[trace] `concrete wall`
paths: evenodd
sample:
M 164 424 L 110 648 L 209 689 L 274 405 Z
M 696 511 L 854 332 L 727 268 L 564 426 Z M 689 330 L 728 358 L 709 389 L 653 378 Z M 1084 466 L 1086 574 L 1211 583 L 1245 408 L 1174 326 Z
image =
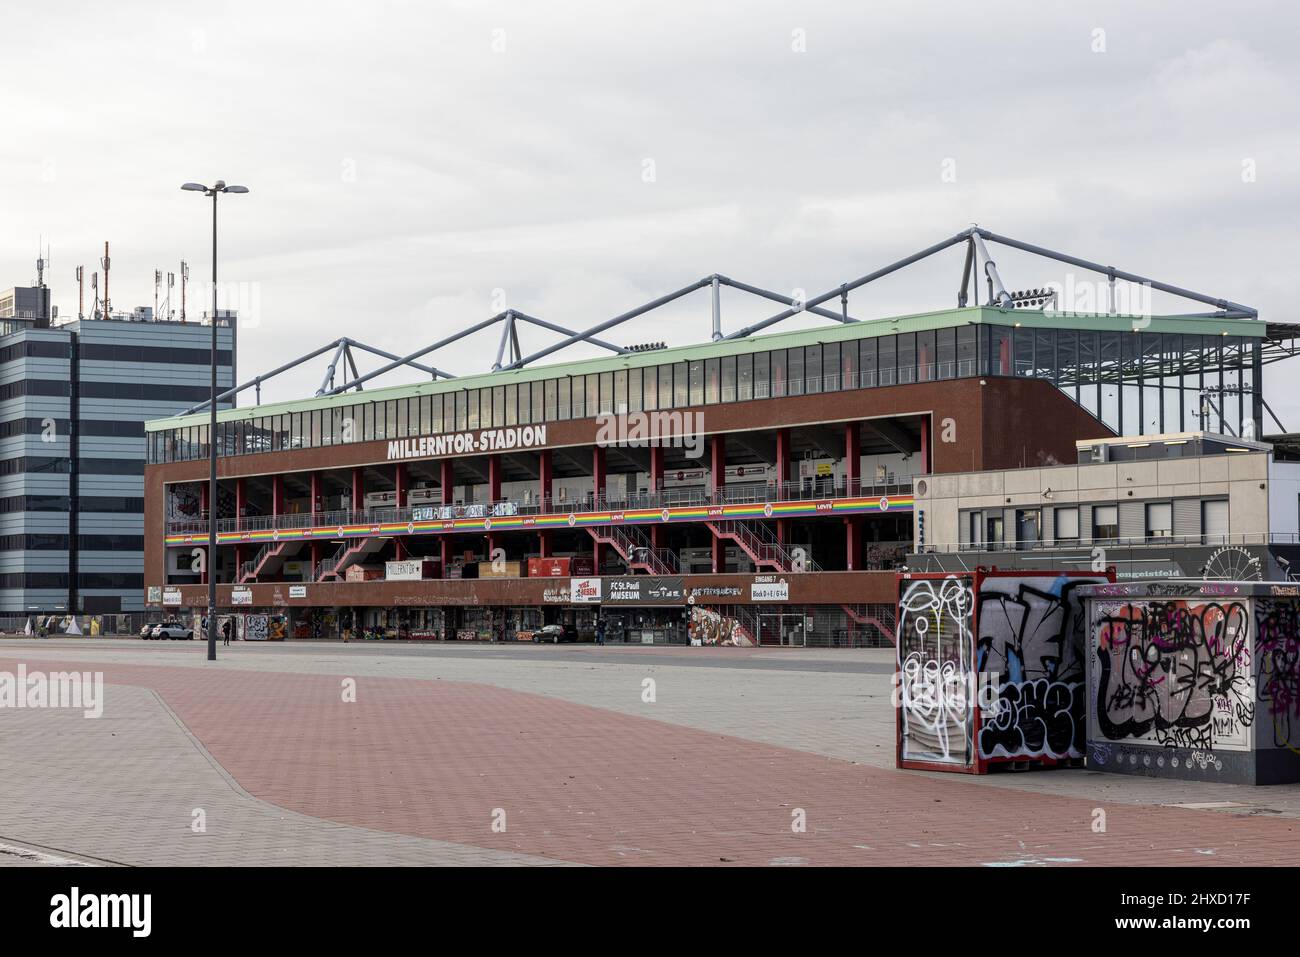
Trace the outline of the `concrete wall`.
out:
M 1274 475 L 1283 474 L 1279 465 L 1271 463 L 1271 454 L 1262 452 L 1175 459 L 1060 466 L 928 476 L 915 482 L 916 522 L 923 513 L 926 545 L 954 545 L 966 539 L 959 522 L 963 510 L 1001 508 L 1044 508 L 1075 504 L 1108 504 L 1226 497 L 1229 501 L 1230 535 L 1263 536 L 1278 526 L 1270 526 L 1270 465 Z M 1300 498 L 1300 464 L 1285 473 L 1286 486 L 1273 497 L 1274 506 L 1287 530 L 1295 530 L 1296 505 Z M 1080 536 L 1086 540 L 1091 529 L 1080 515 Z M 1006 529 L 1008 541 L 1014 541 L 1014 527 L 1009 522 Z

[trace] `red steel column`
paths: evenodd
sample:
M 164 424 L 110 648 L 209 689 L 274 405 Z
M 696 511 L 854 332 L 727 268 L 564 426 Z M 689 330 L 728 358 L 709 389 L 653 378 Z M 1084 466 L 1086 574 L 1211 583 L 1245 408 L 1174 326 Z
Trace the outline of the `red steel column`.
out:
M 448 458 L 440 461 L 440 481 L 441 501 L 442 505 L 451 505 L 454 501 L 454 461 Z M 452 542 L 450 535 L 444 533 L 439 537 L 441 573 L 443 577 L 447 576 L 450 563 Z
M 776 434 L 776 478 L 778 490 L 775 494 L 776 500 L 781 500 L 787 497 L 785 486 L 790 479 L 790 473 L 792 465 L 791 437 L 789 428 L 779 428 Z M 776 523 L 778 543 L 786 543 L 789 533 L 789 521 L 785 519 L 778 519 Z
M 539 473 L 538 496 L 540 513 L 545 514 L 551 512 L 551 504 L 553 480 L 553 461 L 551 449 L 543 449 L 538 454 L 538 469 Z M 550 533 L 544 530 L 539 532 L 539 556 L 544 558 L 550 556 Z
M 606 490 L 606 462 L 605 449 L 601 446 L 593 446 L 593 479 L 594 509 L 600 510 Z M 600 575 L 603 562 L 603 545 L 593 539 L 593 559 L 595 567 L 595 574 Z
M 209 486 L 207 481 L 200 482 L 200 516 L 203 521 L 207 521 L 209 509 Z M 212 556 L 206 556 L 203 565 L 203 570 L 201 574 L 201 583 L 206 585 L 208 581 L 207 574 L 207 570 Z
M 655 445 L 650 448 L 650 469 L 648 479 L 649 493 L 652 497 L 651 502 L 662 491 L 665 466 L 665 449 L 661 446 Z M 650 527 L 650 534 L 652 546 L 656 548 L 663 548 L 666 530 L 663 524 L 657 523 Z
M 849 496 L 860 495 L 861 489 L 860 422 L 847 422 L 845 426 L 845 494 Z M 846 536 L 846 566 L 848 570 L 856 570 L 861 564 L 862 521 L 860 516 L 846 517 L 844 521 Z
M 847 570 L 856 570 L 860 568 L 862 563 L 862 524 L 860 516 L 844 518 L 846 534 L 846 561 Z
M 488 461 L 487 503 L 485 514 L 491 519 L 493 506 L 501 499 L 501 479 L 502 463 L 500 454 L 489 454 Z M 487 532 L 484 537 L 485 543 L 484 560 L 491 561 L 497 544 L 497 536 L 491 532 Z
M 247 507 L 246 486 L 246 479 L 240 477 L 236 482 L 236 504 L 237 528 L 242 531 L 244 527 L 244 520 Z M 237 580 L 243 565 L 245 549 L 242 544 L 235 544 L 235 580 Z
M 313 516 L 311 522 L 313 528 L 317 523 L 317 516 L 322 510 L 323 500 L 323 483 L 321 473 L 314 470 L 310 475 L 310 507 Z M 322 542 L 313 538 L 310 544 L 310 557 L 313 580 L 315 575 L 315 570 L 322 558 L 321 554 Z
M 724 435 L 718 434 L 710 437 L 710 462 L 712 502 L 721 503 L 726 480 L 725 470 L 726 448 Z M 726 545 L 723 539 L 716 535 L 712 539 L 711 557 L 713 573 L 718 574 L 725 572 L 726 556 Z
M 931 457 L 930 453 L 931 437 L 931 432 L 930 415 L 927 414 L 921 418 L 921 436 L 920 441 L 921 447 L 920 451 L 921 457 L 921 470 L 922 474 L 929 474 L 931 471 Z
M 408 467 L 406 463 L 400 462 L 395 465 L 395 486 L 398 508 L 405 508 L 408 502 L 409 488 Z M 400 536 L 394 536 L 395 556 L 396 560 L 404 560 L 407 556 L 407 548 L 405 540 Z
M 845 423 L 845 472 L 846 492 L 849 496 L 860 494 L 861 457 L 860 450 L 860 423 L 856 422 Z
M 488 456 L 489 462 L 488 498 L 490 505 L 495 503 L 501 499 L 501 482 L 502 466 L 500 454 L 495 453 Z
M 352 471 L 351 486 L 351 510 L 355 512 L 363 510 L 364 506 L 364 492 L 363 469 L 360 467 L 354 467 Z

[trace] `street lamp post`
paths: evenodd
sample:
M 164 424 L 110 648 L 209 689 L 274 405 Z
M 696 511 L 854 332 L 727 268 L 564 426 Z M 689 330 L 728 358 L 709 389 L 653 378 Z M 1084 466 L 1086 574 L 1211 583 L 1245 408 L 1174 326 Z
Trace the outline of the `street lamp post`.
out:
M 217 590 L 216 586 L 217 526 L 218 503 L 217 496 L 217 372 L 218 365 L 217 308 L 217 199 L 219 193 L 248 193 L 245 186 L 228 185 L 221 179 L 211 187 L 191 182 L 181 185 L 183 190 L 201 192 L 212 197 L 212 297 L 211 330 L 209 448 L 209 494 L 208 498 L 209 526 L 209 542 L 205 565 L 208 582 L 207 647 L 207 660 L 216 661 L 216 620 Z

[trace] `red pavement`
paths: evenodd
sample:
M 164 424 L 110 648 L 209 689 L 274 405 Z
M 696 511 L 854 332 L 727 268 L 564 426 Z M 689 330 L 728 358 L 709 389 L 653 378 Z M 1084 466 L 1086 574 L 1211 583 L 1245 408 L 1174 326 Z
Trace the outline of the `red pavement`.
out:
M 26 660 L 29 670 L 102 669 L 106 682 L 155 689 L 220 763 L 253 795 L 293 811 L 350 825 L 591 864 L 697 865 L 726 863 L 891 864 L 1071 863 L 1128 865 L 1293 864 L 1300 859 L 1300 833 L 1294 820 L 1241 817 L 1212 812 L 1112 804 L 1107 807 L 1107 833 L 1092 833 L 1093 802 L 975 785 L 960 780 L 878 769 L 487 685 L 411 679 L 357 678 L 357 703 L 343 703 L 340 676 Z M 791 832 L 792 810 L 806 810 L 807 833 Z M 506 811 L 506 833 L 492 831 L 493 811 Z

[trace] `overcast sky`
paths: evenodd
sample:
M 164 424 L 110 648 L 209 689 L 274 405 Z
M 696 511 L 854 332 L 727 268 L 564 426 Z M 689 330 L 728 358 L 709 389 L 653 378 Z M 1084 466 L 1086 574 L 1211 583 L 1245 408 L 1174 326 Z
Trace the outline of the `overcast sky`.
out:
M 221 267 L 248 319 L 240 334 L 242 379 L 344 334 L 402 354 L 492 315 L 504 304 L 573 328 L 595 323 L 714 272 L 784 292 L 819 293 L 977 223 L 992 230 L 1257 307 L 1265 319 L 1293 322 L 1285 287 L 1300 260 L 1295 223 L 1300 212 L 1300 70 L 1293 50 L 1300 14 L 1292 3 L 1019 3 L 687 2 L 131 3 L 15 4 L 6 9 L 6 47 L 0 79 L 8 133 L 0 146 L 0 287 L 31 283 L 40 238 L 51 246 L 53 299 L 64 316 L 77 314 L 76 264 L 95 269 L 105 239 L 112 242 L 114 308 L 153 304 L 153 272 L 192 263 L 191 306 L 208 294 L 211 224 L 205 199 L 177 189 L 187 179 L 247 184 L 250 194 L 222 199 Z M 953 306 L 963 255 L 959 248 L 853 295 L 851 313 L 869 318 Z M 709 295 L 705 293 L 607 334 L 619 343 L 700 341 L 709 334 Z M 1270 368 L 1266 396 L 1290 430 L 1300 430 L 1299 362 Z M 430 358 L 459 375 L 489 368 L 498 338 L 488 331 Z M 993 248 L 1008 287 L 1034 287 L 1067 274 Z M 731 292 L 722 305 L 728 332 L 778 309 Z M 266 388 L 264 399 L 293 398 L 316 390 L 324 365 Z M 555 341 L 550 332 L 524 330 L 525 352 Z

